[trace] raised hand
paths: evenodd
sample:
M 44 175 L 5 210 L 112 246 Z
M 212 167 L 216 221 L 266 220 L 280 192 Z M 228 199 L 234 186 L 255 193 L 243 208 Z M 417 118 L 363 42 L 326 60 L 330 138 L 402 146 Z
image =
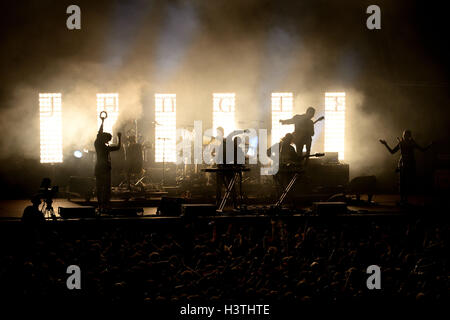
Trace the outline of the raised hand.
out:
M 104 121 L 107 117 L 107 112 L 105 111 L 101 111 L 99 115 L 99 116 L 102 121 L 103 124 Z

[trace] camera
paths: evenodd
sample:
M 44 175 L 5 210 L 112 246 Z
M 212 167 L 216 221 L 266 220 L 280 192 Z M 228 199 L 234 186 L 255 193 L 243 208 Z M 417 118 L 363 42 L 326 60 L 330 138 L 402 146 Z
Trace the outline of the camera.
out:
M 53 199 L 57 194 L 59 190 L 59 186 L 51 186 L 51 179 L 49 178 L 43 178 L 39 189 L 39 197 L 44 200 L 44 204 L 42 210 L 41 210 L 43 213 L 45 217 L 50 216 L 51 218 L 56 219 L 56 216 L 52 205 L 53 201 Z

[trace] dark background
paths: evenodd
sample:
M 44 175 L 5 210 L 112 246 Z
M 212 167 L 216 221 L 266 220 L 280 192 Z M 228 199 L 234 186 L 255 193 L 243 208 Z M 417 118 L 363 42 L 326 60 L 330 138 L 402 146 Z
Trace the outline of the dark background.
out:
M 0 82 L 0 177 L 3 189 L 2 197 L 20 196 L 35 189 L 48 168 L 39 164 L 39 133 L 38 92 L 61 92 L 63 96 L 64 146 L 67 155 L 75 148 L 91 147 L 96 134 L 95 97 L 96 92 L 120 92 L 121 125 L 134 118 L 140 119 L 142 130 L 150 136 L 154 92 L 177 93 L 177 127 L 192 125 L 194 120 L 204 120 L 204 128 L 211 124 L 212 92 L 236 92 L 236 110 L 239 124 L 250 128 L 254 119 L 260 128 L 270 127 L 270 93 L 274 91 L 291 91 L 295 93 L 295 112 L 302 113 L 310 104 L 322 111 L 325 91 L 345 91 L 347 95 L 346 160 L 350 165 L 351 175 L 376 174 L 384 191 L 394 191 L 396 158 L 389 155 L 377 140 L 384 137 L 392 146 L 404 129 L 410 128 L 418 143 L 425 145 L 434 140 L 445 146 L 448 139 L 449 73 L 447 13 L 441 3 L 426 1 L 376 1 L 381 9 L 381 30 L 367 30 L 366 25 L 366 9 L 373 1 L 272 1 L 266 0 L 164 1 L 3 1 L 0 5 Z M 70 31 L 66 27 L 66 7 L 76 3 L 81 9 L 81 30 Z M 418 173 L 423 177 L 429 173 L 429 154 L 418 156 Z M 322 151 L 323 137 L 319 126 L 314 151 Z

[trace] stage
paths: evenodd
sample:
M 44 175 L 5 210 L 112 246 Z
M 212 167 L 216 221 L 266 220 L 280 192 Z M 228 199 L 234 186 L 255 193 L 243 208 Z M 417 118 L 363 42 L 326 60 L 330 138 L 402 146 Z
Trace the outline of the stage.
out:
M 373 196 L 372 203 L 367 203 L 367 198 L 362 197 L 361 202 L 347 205 L 347 213 L 338 216 L 355 217 L 361 217 L 392 216 L 407 215 L 410 211 L 419 212 L 428 210 L 426 205 L 427 199 L 424 197 L 418 197 L 411 198 L 411 206 L 406 208 L 398 206 L 399 195 L 378 194 Z M 126 209 L 128 208 L 143 207 L 143 214 L 134 217 L 103 215 L 92 218 L 82 218 L 85 220 L 93 219 L 98 220 L 121 220 L 125 219 L 142 220 L 175 220 L 181 218 L 176 216 L 166 216 L 157 214 L 157 209 L 161 199 L 153 198 L 151 200 L 145 201 L 134 201 L 112 200 L 111 205 L 114 208 L 120 213 L 120 208 Z M 24 209 L 31 204 L 29 200 L 19 200 L 0 200 L 0 222 L 9 221 L 20 221 Z M 249 205 L 246 211 L 241 212 L 233 210 L 229 208 L 224 213 L 206 217 L 212 219 L 219 219 L 232 217 L 236 219 L 245 218 L 270 217 L 270 214 L 264 214 L 264 209 L 269 208 L 269 205 Z M 56 198 L 53 203 L 53 207 L 58 221 L 70 221 L 78 219 L 62 219 L 58 213 L 60 207 L 65 208 L 80 208 L 88 206 L 97 206 L 96 201 L 92 201 L 86 202 L 81 199 L 72 199 L 71 201 L 61 198 Z M 298 217 L 311 216 L 312 206 L 304 204 L 295 210 L 282 210 L 278 216 L 289 216 Z

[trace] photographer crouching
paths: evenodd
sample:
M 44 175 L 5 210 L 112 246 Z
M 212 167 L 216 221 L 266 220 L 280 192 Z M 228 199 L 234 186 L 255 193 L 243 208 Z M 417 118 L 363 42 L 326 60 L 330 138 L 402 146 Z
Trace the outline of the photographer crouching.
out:
M 39 195 L 36 195 L 31 198 L 32 205 L 26 207 L 22 216 L 22 220 L 26 225 L 33 226 L 37 225 L 46 221 L 44 215 L 40 209 L 39 206 L 41 203 L 41 199 Z

